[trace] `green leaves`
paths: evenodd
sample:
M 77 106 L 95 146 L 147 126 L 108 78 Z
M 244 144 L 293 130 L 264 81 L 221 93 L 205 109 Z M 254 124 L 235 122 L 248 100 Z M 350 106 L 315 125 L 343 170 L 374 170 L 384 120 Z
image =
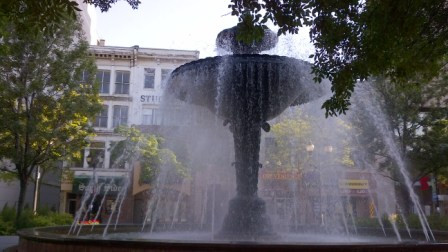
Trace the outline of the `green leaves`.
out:
M 84 0 L 84 3 L 92 4 L 96 7 L 99 7 L 102 12 L 107 12 L 112 6 L 112 4 L 114 4 L 119 0 Z M 128 3 L 133 9 L 137 9 L 139 4 L 141 3 L 140 0 L 126 0 Z
M 26 190 L 26 185 L 35 168 L 40 165 L 42 169 L 51 168 L 51 161 L 68 159 L 87 144 L 86 138 L 93 134 L 93 128 L 88 124 L 102 108 L 94 78 L 96 70 L 94 61 L 88 54 L 88 46 L 83 40 L 80 25 L 73 19 L 62 15 L 60 24 L 51 34 L 40 32 L 31 32 L 26 29 L 22 29 L 20 22 L 7 22 L 7 32 L 3 33 L 2 42 L 0 46 L 0 100 L 0 116 L 2 120 L 0 127 L 0 159 L 9 160 L 13 165 L 7 168 L 1 167 L 16 175 L 20 182 L 22 191 Z M 89 73 L 90 79 L 85 83 L 79 83 L 79 77 L 81 72 Z M 18 213 L 20 213 L 23 201 L 23 197 L 19 199 Z
M 386 114 L 402 155 L 409 167 L 412 176 L 415 180 L 432 172 L 439 174 L 448 174 L 448 148 L 444 148 L 448 142 L 448 110 L 445 105 L 448 85 L 446 72 L 442 74 L 429 83 L 416 81 L 404 83 L 394 83 L 384 78 L 378 78 L 372 80 L 377 96 L 373 99 L 380 100 L 384 105 L 383 109 Z M 378 137 L 378 132 L 371 118 L 366 117 L 363 109 L 355 108 L 352 113 L 359 131 L 358 140 L 360 145 L 367 149 L 372 163 L 377 162 L 383 169 L 388 169 L 393 175 L 396 168 L 381 138 Z
M 163 139 L 152 135 L 145 135 L 138 129 L 134 127 L 125 127 L 121 126 L 115 131 L 125 138 L 111 147 L 111 160 L 127 163 L 132 166 L 134 162 L 139 162 L 142 168 L 140 176 L 141 181 L 150 182 L 157 177 L 161 169 L 165 169 L 169 172 L 171 176 L 177 176 L 184 177 L 189 176 L 186 167 L 179 162 L 174 152 L 169 149 L 162 147 Z
M 237 25 L 238 29 L 237 35 L 236 39 L 243 42 L 248 45 L 252 44 L 254 42 L 260 42 L 263 38 L 264 34 L 264 30 L 266 27 L 265 25 L 261 25 L 257 24 L 261 15 L 258 14 L 255 16 L 250 15 L 252 14 L 246 13 L 242 18 L 241 22 Z
M 322 105 L 328 117 L 344 113 L 348 110 L 352 93 L 356 83 L 365 80 L 370 77 L 385 76 L 397 83 L 406 83 L 410 80 L 420 78 L 430 80 L 438 75 L 446 61 L 448 49 L 448 6 L 444 0 L 428 1 L 423 0 L 409 1 L 364 1 L 352 0 L 334 1 L 312 0 L 265 0 L 259 1 L 231 0 L 232 15 L 237 15 L 241 24 L 246 28 L 244 40 L 249 41 L 250 37 L 255 38 L 259 34 L 248 30 L 254 30 L 270 21 L 279 27 L 278 34 L 295 33 L 304 25 L 310 27 L 310 38 L 315 47 L 313 72 L 317 82 L 327 77 L 332 83 L 333 96 Z M 244 17 L 248 12 L 252 18 L 249 23 Z

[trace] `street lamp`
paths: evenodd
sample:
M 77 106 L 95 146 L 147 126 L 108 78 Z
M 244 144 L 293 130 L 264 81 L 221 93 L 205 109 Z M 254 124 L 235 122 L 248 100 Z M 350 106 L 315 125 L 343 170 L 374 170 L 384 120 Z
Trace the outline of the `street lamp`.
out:
M 309 153 L 313 152 L 315 147 L 310 141 L 306 146 L 306 151 Z
M 333 152 L 333 146 L 329 145 L 328 145 L 324 147 L 324 152 L 330 153 Z
M 86 158 L 87 164 L 88 162 L 89 167 L 93 165 L 92 162 L 92 157 L 90 153 L 89 154 Z

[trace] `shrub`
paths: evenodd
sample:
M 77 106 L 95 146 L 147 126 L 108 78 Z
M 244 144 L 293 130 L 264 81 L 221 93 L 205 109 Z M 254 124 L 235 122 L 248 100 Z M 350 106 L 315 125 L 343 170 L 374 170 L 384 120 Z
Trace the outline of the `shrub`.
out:
M 6 222 L 1 219 L 0 220 L 0 236 L 5 235 L 10 235 L 15 233 L 15 229 L 14 224 L 13 222 Z
M 432 215 L 427 217 L 428 222 L 432 230 L 443 230 L 448 231 L 448 216 L 440 216 Z M 379 223 L 377 218 L 357 218 L 357 225 L 361 227 L 380 227 Z M 420 229 L 422 228 L 419 217 L 414 214 L 412 214 L 406 217 L 406 222 L 411 229 Z M 406 225 L 401 215 L 397 215 L 395 219 L 397 224 L 398 228 L 405 229 Z M 386 214 L 382 218 L 383 226 L 390 229 L 391 225 L 390 219 Z
M 72 224 L 73 220 L 73 216 L 71 214 L 65 213 L 54 213 L 54 211 L 51 215 L 52 221 L 54 224 L 55 225 L 68 225 Z
M 67 225 L 72 224 L 73 218 L 70 214 L 64 213 L 57 213 L 52 211 L 48 208 L 44 208 L 40 209 L 36 215 L 33 214 L 32 210 L 28 208 L 24 209 L 21 217 L 16 226 L 15 221 L 16 212 L 13 207 L 9 207 L 6 205 L 0 213 L 0 235 L 8 235 L 15 234 L 17 228 L 18 229 L 37 227 L 51 226 L 62 225 Z
M 14 207 L 9 207 L 6 203 L 0 213 L 0 219 L 4 221 L 15 221 L 16 211 Z

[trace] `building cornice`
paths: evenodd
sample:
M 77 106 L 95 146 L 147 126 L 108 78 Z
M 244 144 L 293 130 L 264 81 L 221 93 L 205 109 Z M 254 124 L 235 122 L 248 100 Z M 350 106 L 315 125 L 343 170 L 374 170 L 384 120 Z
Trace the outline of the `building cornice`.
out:
M 189 61 L 194 60 L 199 58 L 199 51 L 193 50 L 162 49 L 148 48 L 141 48 L 137 46 L 131 47 L 102 46 L 90 46 L 90 55 L 98 59 L 112 59 L 135 60 L 138 58 L 149 59 Z

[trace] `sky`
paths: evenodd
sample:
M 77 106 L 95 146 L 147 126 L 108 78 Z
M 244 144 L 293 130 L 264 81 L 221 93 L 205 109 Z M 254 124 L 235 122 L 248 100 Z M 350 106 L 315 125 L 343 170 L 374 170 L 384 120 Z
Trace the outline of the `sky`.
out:
M 123 0 L 113 5 L 108 12 L 103 13 L 98 9 L 91 11 L 92 27 L 92 41 L 104 38 L 107 46 L 123 46 L 128 47 L 136 45 L 148 48 L 182 49 L 187 50 L 198 50 L 201 58 L 218 55 L 215 49 L 215 40 L 218 33 L 222 30 L 236 25 L 238 21 L 237 17 L 230 15 L 229 0 L 141 0 L 138 10 L 134 10 Z M 303 29 L 297 36 L 281 36 L 278 47 L 269 53 L 307 59 L 313 48 L 308 39 L 308 29 Z M 270 29 L 277 30 L 274 26 L 270 24 Z

